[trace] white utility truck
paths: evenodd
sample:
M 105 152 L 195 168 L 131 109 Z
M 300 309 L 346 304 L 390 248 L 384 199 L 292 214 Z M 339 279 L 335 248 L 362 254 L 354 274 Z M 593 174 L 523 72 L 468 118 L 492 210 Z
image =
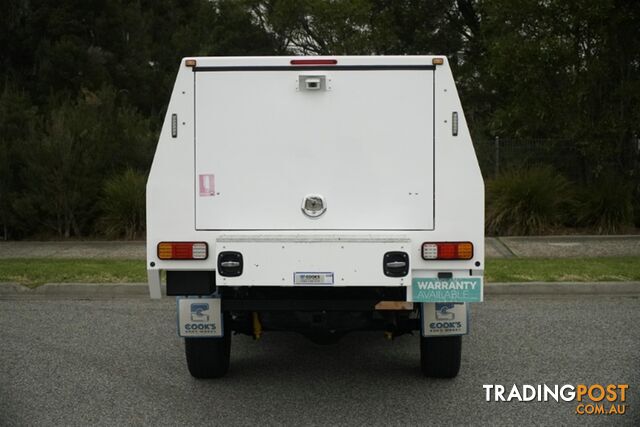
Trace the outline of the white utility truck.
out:
M 450 67 L 443 56 L 336 56 L 328 57 L 193 57 L 181 62 L 147 184 L 147 266 L 151 298 L 162 297 L 161 270 L 166 272 L 166 295 L 177 297 L 178 335 L 184 337 L 188 370 L 197 378 L 219 377 L 228 372 L 232 334 L 247 334 L 256 338 L 269 331 L 298 331 L 319 344 L 332 343 L 348 332 L 377 330 L 389 338 L 419 330 L 422 372 L 431 377 L 455 377 L 460 367 L 461 335 L 468 333 L 468 303 L 482 301 L 484 261 L 484 185 Z

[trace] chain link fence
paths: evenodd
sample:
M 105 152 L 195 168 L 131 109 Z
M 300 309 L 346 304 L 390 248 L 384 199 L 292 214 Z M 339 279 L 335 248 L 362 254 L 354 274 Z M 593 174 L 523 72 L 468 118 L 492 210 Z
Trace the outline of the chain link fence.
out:
M 594 175 L 597 167 L 601 170 L 609 169 L 619 175 L 637 178 L 640 174 L 640 138 L 635 136 L 626 143 L 618 144 L 614 147 L 606 146 L 607 150 L 602 149 L 603 155 L 594 155 L 592 151 L 586 149 L 587 145 L 576 141 L 556 139 L 525 139 L 509 138 L 477 139 L 473 141 L 482 172 L 485 178 L 493 178 L 508 170 L 534 166 L 547 165 L 552 167 L 574 182 L 579 183 L 587 183 Z

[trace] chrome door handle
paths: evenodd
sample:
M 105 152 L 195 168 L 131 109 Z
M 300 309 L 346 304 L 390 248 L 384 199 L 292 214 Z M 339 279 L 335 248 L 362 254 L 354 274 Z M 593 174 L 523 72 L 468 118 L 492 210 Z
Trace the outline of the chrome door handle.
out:
M 225 261 L 220 263 L 221 266 L 227 268 L 233 268 L 238 267 L 240 266 L 240 262 L 236 261 Z
M 386 266 L 389 268 L 402 268 L 406 267 L 407 263 L 403 261 L 394 261 L 386 263 Z

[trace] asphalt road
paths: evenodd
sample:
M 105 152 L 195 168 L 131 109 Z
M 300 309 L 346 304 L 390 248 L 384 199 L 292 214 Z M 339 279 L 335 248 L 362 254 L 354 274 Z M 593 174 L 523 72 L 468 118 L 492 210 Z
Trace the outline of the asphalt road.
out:
M 455 380 L 434 380 L 422 378 L 418 366 L 418 337 L 405 335 L 390 343 L 377 333 L 352 334 L 333 346 L 320 347 L 293 333 L 271 333 L 256 342 L 245 336 L 234 337 L 231 372 L 223 380 L 192 380 L 185 367 L 182 342 L 175 334 L 174 300 L 120 299 L 95 301 L 21 298 L 0 301 L 0 425 L 277 425 L 454 424 L 639 424 L 640 346 L 640 301 L 638 297 L 570 296 L 560 298 L 491 296 L 487 302 L 473 307 L 472 334 L 464 339 L 462 370 Z M 486 402 L 482 384 L 510 385 L 534 384 L 629 383 L 626 415 L 576 416 L 576 403 L 536 402 Z

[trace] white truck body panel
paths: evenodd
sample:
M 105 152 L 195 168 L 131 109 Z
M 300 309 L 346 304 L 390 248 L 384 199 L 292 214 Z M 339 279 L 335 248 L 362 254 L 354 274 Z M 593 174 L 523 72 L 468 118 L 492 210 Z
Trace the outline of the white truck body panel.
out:
M 431 66 L 434 56 L 337 57 L 339 67 L 396 67 L 388 70 L 315 70 L 289 67 L 293 57 L 195 57 L 200 72 L 181 64 L 147 183 L 147 267 L 152 298 L 160 296 L 160 270 L 215 270 L 218 250 L 233 248 L 245 255 L 245 272 L 238 278 L 215 277 L 217 286 L 294 286 L 295 271 L 333 271 L 336 286 L 411 286 L 411 277 L 435 277 L 444 270 L 456 277 L 482 276 L 484 268 L 484 185 L 451 71 L 446 60 L 432 69 L 406 71 L 399 68 Z M 445 242 L 450 241 L 472 241 L 475 251 L 471 260 L 427 261 L 421 258 L 422 242 Z M 207 241 L 210 255 L 206 260 L 159 260 L 156 246 L 163 241 Z M 410 255 L 410 273 L 402 279 L 383 276 L 381 254 L 401 249 Z M 326 75 L 332 87 L 324 93 L 300 93 L 295 90 L 299 74 Z M 327 212 L 319 218 L 309 218 L 300 211 L 303 197 L 310 192 L 326 196 Z M 213 175 L 214 195 L 200 196 L 200 175 Z M 279 67 L 277 71 L 235 71 L 243 67 Z M 171 137 L 171 115 L 177 114 L 178 137 Z M 458 112 L 458 135 L 452 136 L 452 112 Z M 224 71 L 204 71 L 221 67 L 231 67 Z
M 332 274 L 333 278 L 331 285 L 347 284 L 351 286 L 403 286 L 406 277 L 387 277 L 380 273 L 382 262 L 380 255 L 390 251 L 406 251 L 411 241 L 404 236 L 348 235 L 301 235 L 223 235 L 218 238 L 216 244 L 216 252 L 227 251 L 238 251 L 252 263 L 247 262 L 242 275 L 237 277 L 217 277 L 217 282 L 221 285 L 279 286 L 297 284 L 293 277 L 297 273 L 313 273 L 324 272 Z
M 282 71 L 195 72 L 195 132 L 196 184 L 200 186 L 200 177 L 214 177 L 215 194 L 202 194 L 196 189 L 196 230 L 391 230 L 404 229 L 429 230 L 433 227 L 433 72 L 416 69 L 395 71 L 375 70 L 316 71 L 311 74 L 325 77 L 330 90 L 316 91 L 299 90 L 298 77 L 304 70 Z M 328 206 L 326 214 L 312 220 L 299 212 L 302 201 L 306 194 L 323 194 Z

